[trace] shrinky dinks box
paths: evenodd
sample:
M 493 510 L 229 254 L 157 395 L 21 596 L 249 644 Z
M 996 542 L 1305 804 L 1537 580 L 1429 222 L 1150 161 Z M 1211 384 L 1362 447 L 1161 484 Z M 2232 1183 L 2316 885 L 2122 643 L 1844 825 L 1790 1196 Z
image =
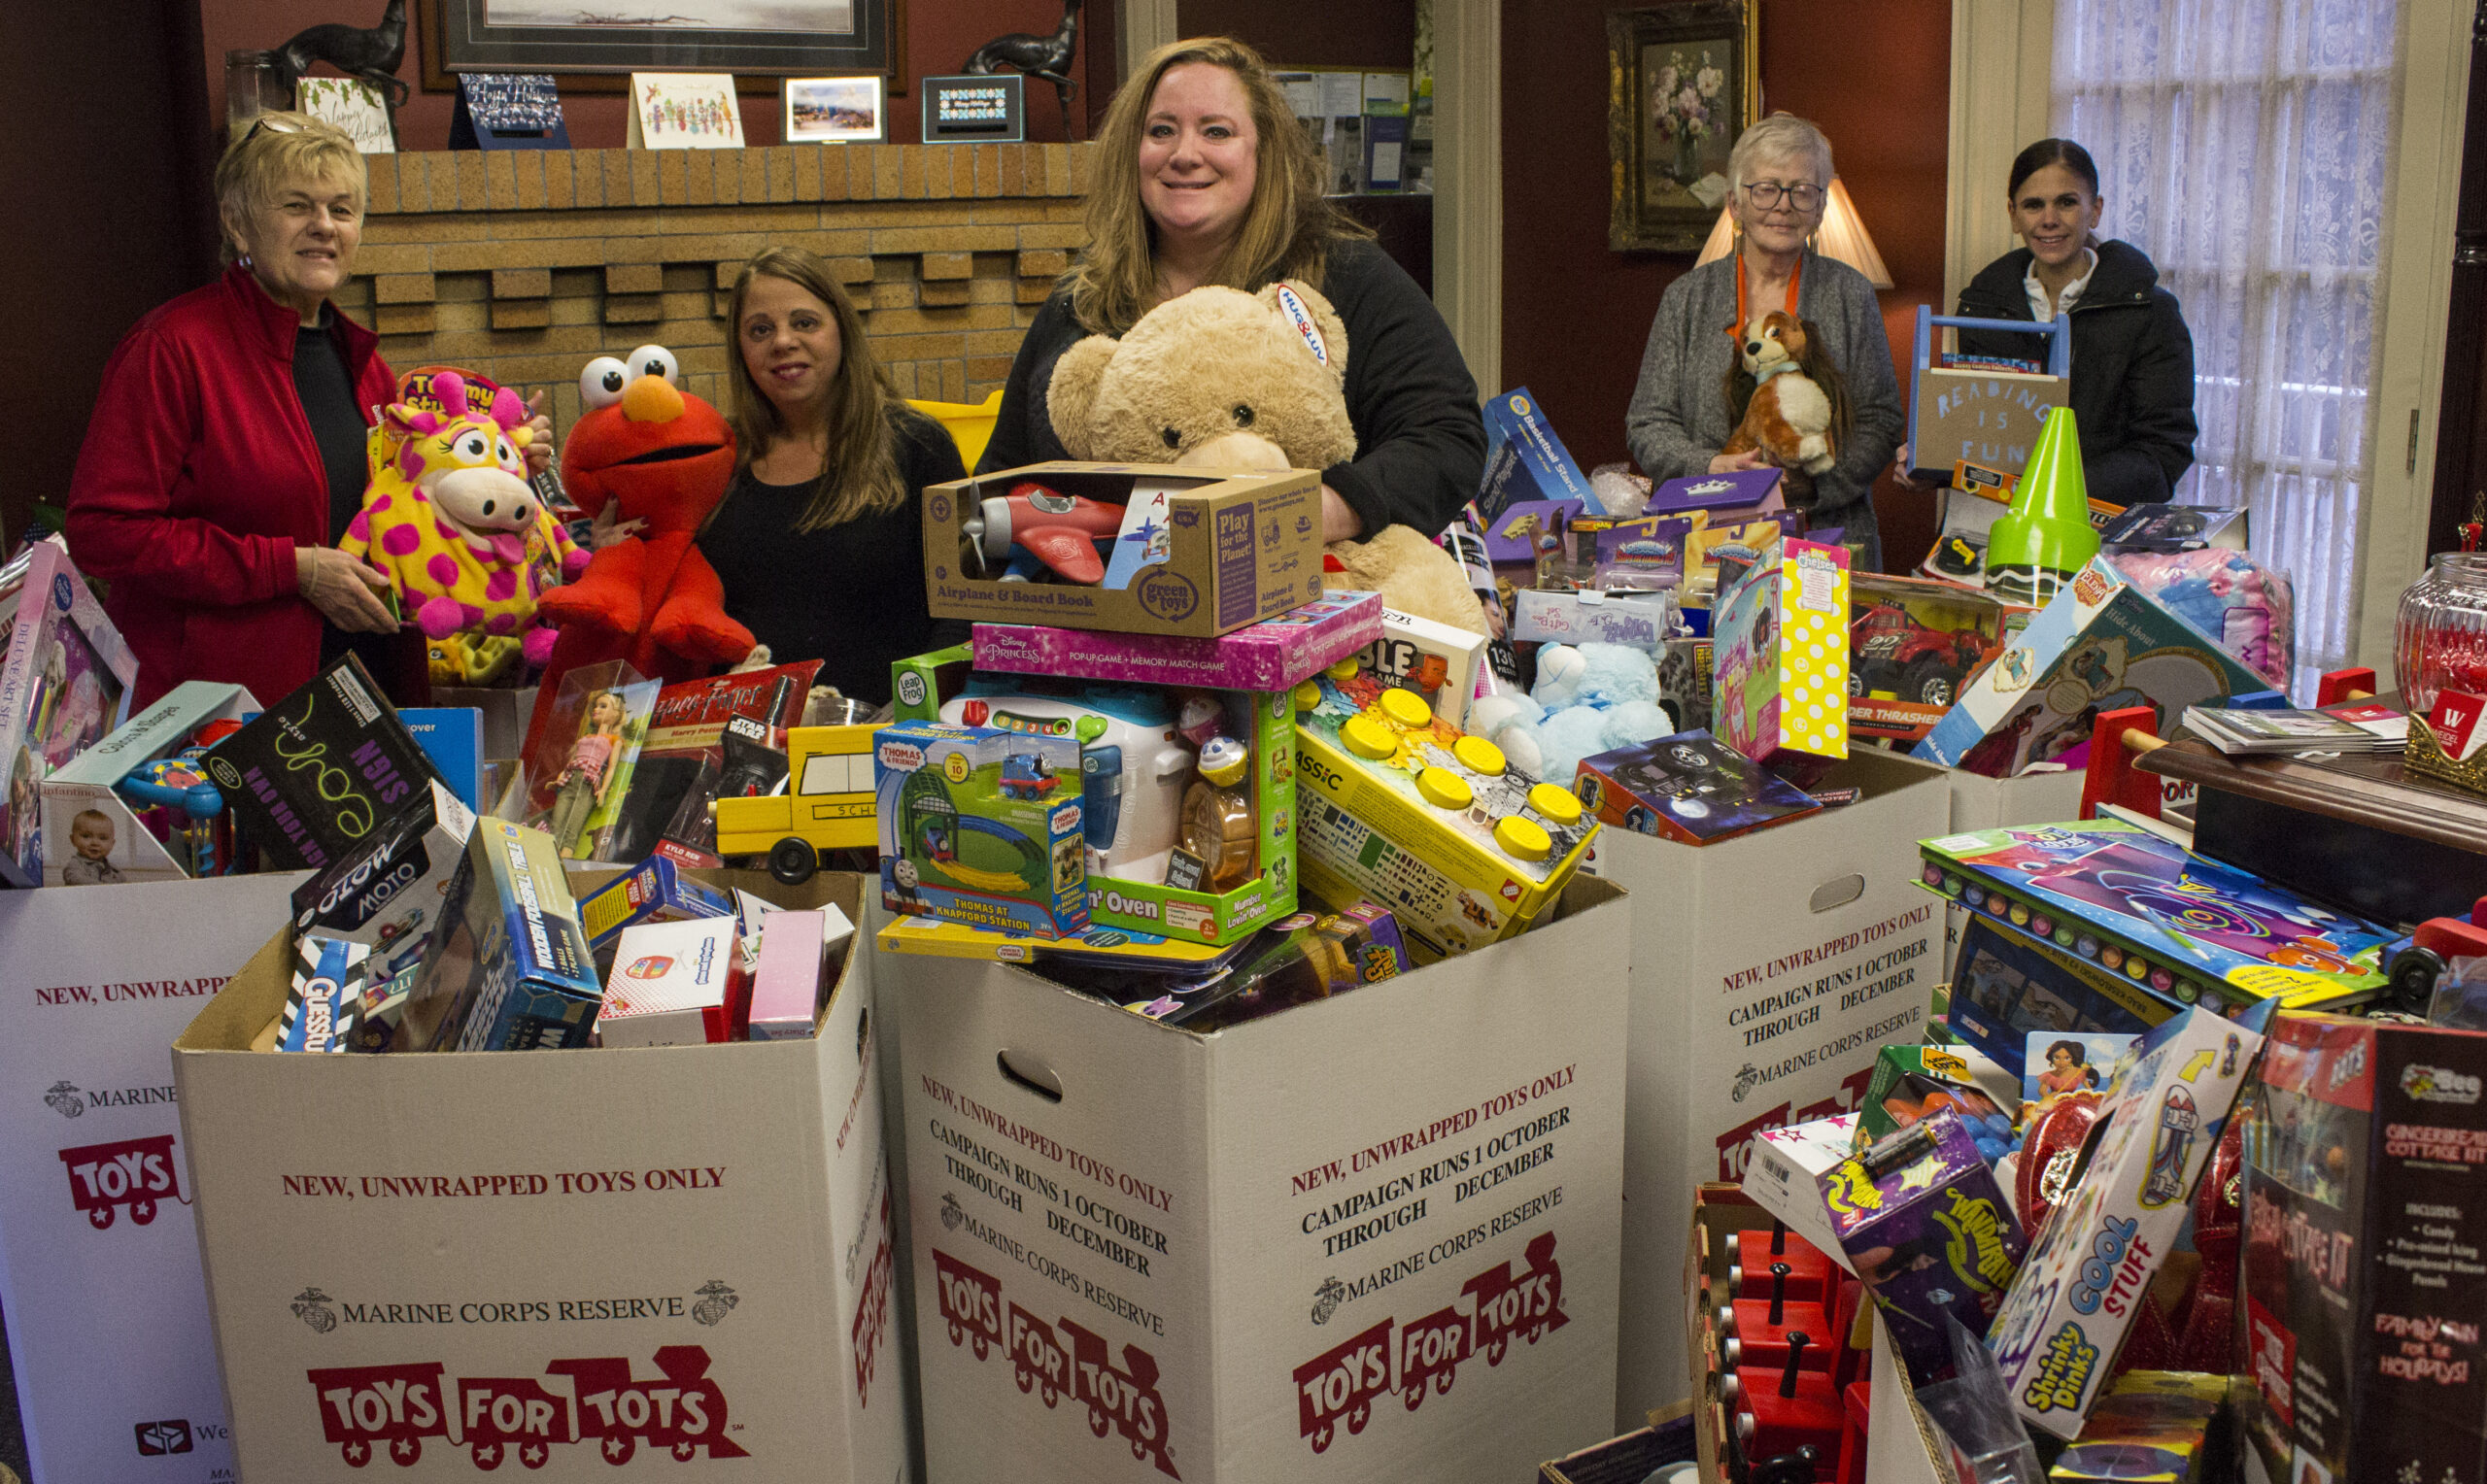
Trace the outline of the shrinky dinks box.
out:
M 2487 1475 L 2487 1268 L 2480 1262 L 2479 1221 L 2487 1209 L 2487 1035 L 2316 1014 L 2283 1013 L 2271 1027 L 2246 1132 L 2241 1321 L 2247 1332 L 2245 1432 L 2271 1479 L 2347 1484 L 2476 1484 Z
M 1601 826 L 1575 812 L 1570 823 L 1544 814 L 1529 799 L 1536 781 L 1521 773 L 1480 774 L 1453 754 L 1463 734 L 1437 718 L 1414 728 L 1388 719 L 1379 701 L 1386 689 L 1368 672 L 1343 682 L 1324 676 L 1314 683 L 1319 700 L 1308 706 L 1311 691 L 1299 691 L 1296 728 L 1302 818 L 1298 850 L 1306 881 L 1325 899 L 1347 902 L 1363 896 L 1392 911 L 1417 961 L 1428 963 L 1524 932 L 1561 893 Z M 1351 720 L 1368 713 L 1392 732 L 1398 745 L 1387 759 L 1366 759 L 1346 746 L 1340 734 Z M 1529 860 L 1496 839 L 1497 824 L 1516 817 L 1544 830 L 1551 847 L 1543 859 Z M 1450 774 L 1473 794 L 1465 806 L 1445 808 L 1419 792 L 1417 774 L 1432 768 Z
M 1080 747 L 1074 737 L 909 720 L 883 728 L 874 747 L 876 826 L 884 906 L 896 914 L 937 916 L 976 926 L 1049 937 L 1075 935 L 1087 927 Z
M 923 494 L 923 556 L 930 612 L 937 618 L 1200 637 L 1212 636 L 1281 615 L 1321 597 L 1319 475 L 1314 471 L 1219 471 L 1169 466 L 1052 462 L 929 487 Z M 1168 497 L 1167 556 L 1136 573 L 1127 589 L 1051 582 L 1005 582 L 1001 562 L 981 559 L 967 526 L 985 499 L 1005 497 L 1021 482 L 1034 482 L 1059 494 L 1123 506 L 1141 483 L 1175 489 Z
M 2027 1422 L 2068 1440 L 2078 1435 L 2189 1213 L 2196 1188 L 2262 1045 L 2261 1036 L 2197 1007 L 2152 1030 L 2106 1095 L 2078 1183 L 2048 1219 L 1988 1336 L 2017 1412 Z

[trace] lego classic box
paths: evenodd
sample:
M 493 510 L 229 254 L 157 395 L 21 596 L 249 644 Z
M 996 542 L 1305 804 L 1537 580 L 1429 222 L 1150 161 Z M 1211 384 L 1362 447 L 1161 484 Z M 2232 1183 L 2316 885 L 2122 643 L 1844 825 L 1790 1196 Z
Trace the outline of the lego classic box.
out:
M 182 1135 L 240 1478 L 290 1481 L 364 1476 L 473 1476 L 479 1468 L 547 1482 L 663 1476 L 891 1481 L 909 1472 L 891 1187 L 884 1160 L 871 954 L 850 954 L 814 1035 L 797 1040 L 628 1049 L 318 1057 L 244 1050 L 285 1001 L 287 942 L 279 935 L 200 1010 L 172 1051 Z M 791 890 L 757 871 L 700 873 L 797 909 L 827 903 L 859 915 L 867 878 L 831 872 Z M 581 893 L 612 877 L 579 872 Z

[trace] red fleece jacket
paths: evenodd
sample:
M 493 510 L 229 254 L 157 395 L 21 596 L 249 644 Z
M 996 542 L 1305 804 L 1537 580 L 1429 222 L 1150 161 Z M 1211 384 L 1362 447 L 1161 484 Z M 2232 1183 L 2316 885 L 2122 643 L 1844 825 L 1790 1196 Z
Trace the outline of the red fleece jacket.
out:
M 163 305 L 136 324 L 108 364 L 67 499 L 67 537 L 80 569 L 111 584 L 107 609 L 140 661 L 134 707 L 146 705 L 185 679 L 240 683 L 268 705 L 313 678 L 320 656 L 324 620 L 298 593 L 293 550 L 326 543 L 330 508 L 325 469 L 293 383 L 292 361 L 299 317 L 265 294 L 246 269 L 235 265 L 218 282 Z M 393 379 L 370 331 L 334 313 L 331 327 L 366 419 L 393 397 Z

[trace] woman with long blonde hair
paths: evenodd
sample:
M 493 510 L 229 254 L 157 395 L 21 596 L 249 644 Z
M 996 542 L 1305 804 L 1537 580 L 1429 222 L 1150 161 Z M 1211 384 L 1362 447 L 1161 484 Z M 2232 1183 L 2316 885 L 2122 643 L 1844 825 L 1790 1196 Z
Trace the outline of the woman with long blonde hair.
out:
M 1348 338 L 1346 398 L 1359 446 L 1356 457 L 1322 471 L 1323 539 L 1367 537 L 1395 523 L 1437 533 L 1478 490 L 1486 448 L 1475 385 L 1445 323 L 1422 289 L 1325 197 L 1319 157 L 1260 55 L 1239 41 L 1221 37 L 1175 42 L 1153 52 L 1115 96 L 1097 134 L 1095 179 L 1085 204 L 1089 247 L 1039 312 L 1022 343 L 1005 390 L 999 424 L 979 466 L 989 471 L 1067 456 L 1049 420 L 1045 392 L 1060 355 L 1086 334 L 1123 335 L 1148 309 L 1196 287 L 1213 285 L 1253 291 L 1280 279 L 1297 278 L 1317 287 L 1338 310 Z
M 941 426 L 907 406 L 875 361 L 853 304 L 818 255 L 801 248 L 764 251 L 742 268 L 730 297 L 729 417 L 737 440 L 737 469 L 725 498 L 698 540 L 723 584 L 726 609 L 781 661 L 820 658 L 819 682 L 857 699 L 886 701 L 891 661 L 938 647 L 944 631 L 929 614 L 920 558 L 923 488 L 966 476 L 956 446 Z

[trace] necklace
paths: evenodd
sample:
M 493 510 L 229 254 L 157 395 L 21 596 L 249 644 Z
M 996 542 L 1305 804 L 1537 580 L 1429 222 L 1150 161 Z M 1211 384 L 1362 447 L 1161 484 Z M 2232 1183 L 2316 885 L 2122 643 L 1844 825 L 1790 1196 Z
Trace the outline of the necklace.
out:
M 1736 266 L 1737 312 L 1735 331 L 1739 336 L 1750 322 L 1747 307 L 1748 294 L 1746 263 L 1739 247 L 1735 254 Z M 1791 318 L 1799 318 L 1797 308 L 1802 267 L 1801 253 L 1789 279 L 1786 293 L 1785 308 Z

